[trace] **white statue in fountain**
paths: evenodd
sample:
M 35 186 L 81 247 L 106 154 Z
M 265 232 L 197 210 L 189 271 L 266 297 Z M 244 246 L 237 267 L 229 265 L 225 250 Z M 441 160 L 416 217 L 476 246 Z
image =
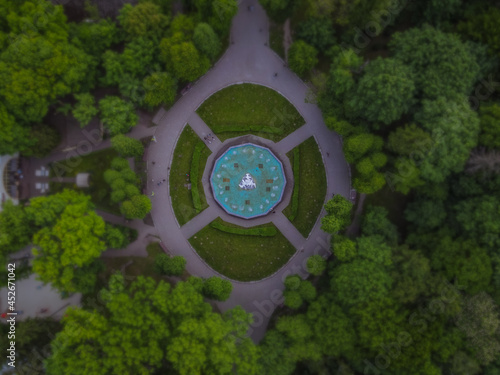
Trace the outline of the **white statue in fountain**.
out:
M 256 185 L 252 176 L 248 173 L 246 173 L 239 184 L 239 187 L 242 189 L 247 190 L 251 190 L 256 188 Z

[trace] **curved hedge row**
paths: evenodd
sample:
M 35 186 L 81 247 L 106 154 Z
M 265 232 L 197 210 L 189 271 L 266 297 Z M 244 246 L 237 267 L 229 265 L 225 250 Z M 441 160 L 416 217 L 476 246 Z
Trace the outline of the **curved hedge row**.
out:
M 275 127 L 259 125 L 246 125 L 246 124 L 242 126 L 238 125 L 227 126 L 218 126 L 216 125 L 211 127 L 214 133 L 231 132 L 258 132 L 274 134 L 284 134 L 284 129 L 279 127 Z
M 212 227 L 221 231 L 233 234 L 243 235 L 256 236 L 270 237 L 274 236 L 278 233 L 277 229 L 273 226 L 274 227 L 250 228 L 246 228 L 227 226 L 220 221 L 216 220 L 209 224 Z
M 294 186 L 292 196 L 291 204 L 291 208 L 292 212 L 289 217 L 290 221 L 293 221 L 296 217 L 298 213 L 299 197 L 299 183 L 300 175 L 299 177 L 300 171 L 300 151 L 298 147 L 293 149 L 293 166 Z
M 194 208 L 198 212 L 202 211 L 202 206 L 199 193 L 199 189 L 198 185 L 199 181 L 199 165 L 201 154 L 205 146 L 205 144 L 201 141 L 196 144 L 193 153 L 190 172 L 191 190 Z

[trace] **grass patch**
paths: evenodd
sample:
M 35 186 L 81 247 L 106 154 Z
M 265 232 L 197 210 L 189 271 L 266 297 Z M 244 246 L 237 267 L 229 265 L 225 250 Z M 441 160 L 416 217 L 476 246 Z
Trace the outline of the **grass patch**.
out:
M 215 270 L 224 275 L 232 279 L 242 281 L 248 281 L 259 280 L 274 273 L 282 267 L 296 251 L 295 249 L 279 231 L 274 237 L 259 237 L 234 234 L 223 232 L 214 228 L 209 224 L 195 235 L 188 240 L 202 258 Z
M 105 150 L 94 152 L 79 158 L 76 166 L 74 160 L 66 161 L 59 161 L 51 164 L 51 177 L 74 177 L 79 173 L 90 173 L 90 187 L 80 189 L 74 183 L 50 182 L 50 190 L 51 194 L 59 192 L 66 188 L 84 192 L 92 197 L 92 201 L 97 208 L 114 214 L 120 215 L 119 204 L 113 204 L 110 199 L 111 190 L 108 184 L 104 180 L 104 172 L 110 168 L 112 159 L 119 156 L 113 149 L 110 148 Z
M 256 131 L 249 131 L 256 128 L 268 130 L 265 137 L 271 139 L 268 135 L 274 135 L 273 140 L 280 140 L 303 125 L 305 121 L 292 104 L 285 98 L 277 92 L 266 87 L 252 84 L 236 84 L 228 87 L 214 94 L 204 102 L 197 112 L 210 128 L 218 130 L 217 134 L 221 140 L 220 133 L 231 132 L 234 138 L 240 131 L 246 134 L 251 133 L 257 135 Z M 275 134 L 269 133 L 271 128 Z
M 278 24 L 271 22 L 269 29 L 269 47 L 279 55 L 283 59 L 285 59 L 285 54 L 283 42 L 284 42 L 284 30 L 282 24 Z
M 291 221 L 303 236 L 307 237 L 312 229 L 322 208 L 326 194 L 326 175 L 319 147 L 313 137 L 310 138 L 298 146 L 299 154 L 299 176 L 296 175 L 296 165 L 294 168 L 294 182 L 298 187 L 298 204 L 295 217 L 293 215 L 294 211 L 293 202 L 288 205 L 283 212 Z M 294 155 L 297 151 L 294 149 L 287 154 L 294 166 L 294 164 Z
M 195 147 L 201 142 L 197 134 L 187 125 L 181 134 L 174 151 L 174 158 L 171 166 L 169 183 L 173 209 L 179 223 L 182 226 L 198 214 L 198 212 L 208 207 L 201 180 L 206 161 L 210 153 L 209 149 L 205 145 L 198 158 L 199 168 L 196 183 L 192 183 L 190 178 L 186 174 L 191 174 L 193 158 Z M 199 210 L 195 209 L 192 192 L 185 185 L 191 182 L 192 187 L 198 189 L 199 203 Z

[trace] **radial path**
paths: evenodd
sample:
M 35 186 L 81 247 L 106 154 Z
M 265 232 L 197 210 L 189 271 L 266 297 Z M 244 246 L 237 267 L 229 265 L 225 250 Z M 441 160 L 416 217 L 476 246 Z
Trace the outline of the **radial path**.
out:
M 171 165 L 177 140 L 185 125 L 189 123 L 201 138 L 212 131 L 194 111 L 211 95 L 232 84 L 249 83 L 264 85 L 279 92 L 294 105 L 306 121 L 305 125 L 276 144 L 279 157 L 284 158 L 289 150 L 313 135 L 322 152 L 327 178 L 327 199 L 334 194 L 341 194 L 348 198 L 350 189 L 350 172 L 342 153 L 340 137 L 325 127 L 319 107 L 305 102 L 309 89 L 296 75 L 286 68 L 284 62 L 268 46 L 268 22 L 266 14 L 256 0 L 244 0 L 239 2 L 239 11 L 233 22 L 230 47 L 216 65 L 192 87 L 168 112 L 160 110 L 153 121 L 157 124 L 155 135 L 157 142 L 152 142 L 148 152 L 148 160 L 156 162 L 148 164 L 148 181 L 166 178 L 167 184 L 159 188 L 151 182 L 147 192 L 154 191 L 152 215 L 154 223 L 163 243 L 171 253 L 184 256 L 187 260 L 187 270 L 194 275 L 204 277 L 218 275 L 198 255 L 188 242 L 189 237 L 219 215 L 220 208 L 207 196 L 209 207 L 181 228 L 175 218 L 168 190 L 168 171 Z M 282 280 L 289 274 L 298 273 L 303 277 L 307 276 L 304 265 L 306 259 L 313 254 L 327 255 L 329 250 L 329 236 L 319 229 L 319 218 L 308 239 L 304 239 L 280 211 L 271 218 L 274 223 L 297 249 L 296 253 L 283 268 L 273 275 L 259 281 L 245 283 L 233 281 L 233 291 L 229 300 L 218 304 L 222 312 L 239 304 L 253 314 L 255 320 L 250 333 L 255 342 L 263 337 L 270 317 L 275 307 L 282 303 L 281 293 L 284 288 Z M 217 140 L 209 145 L 212 152 L 217 152 L 222 144 Z M 224 220 L 232 220 L 230 215 L 222 216 Z M 253 10 L 249 12 L 249 6 L 253 6 Z M 325 214 L 324 209 L 319 216 Z

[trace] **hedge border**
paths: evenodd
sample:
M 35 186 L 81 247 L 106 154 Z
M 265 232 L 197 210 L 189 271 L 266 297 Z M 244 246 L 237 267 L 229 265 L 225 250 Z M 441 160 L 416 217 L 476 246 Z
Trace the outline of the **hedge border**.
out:
M 238 125 L 224 126 L 218 125 L 210 127 L 214 133 L 237 132 L 244 132 L 249 131 L 254 132 L 258 132 L 274 134 L 284 134 L 284 129 L 280 128 L 273 127 L 261 125 L 245 125 L 243 126 Z
M 224 223 L 217 220 L 215 220 L 210 223 L 210 226 L 214 228 L 221 231 L 233 234 L 242 235 L 254 236 L 271 237 L 275 236 L 278 232 L 274 225 L 273 227 L 249 228 L 233 227 L 225 225 Z
M 299 146 L 293 149 L 293 167 L 294 183 L 294 187 L 291 200 L 291 208 L 292 212 L 289 217 L 289 220 L 292 221 L 295 219 L 298 213 L 299 200 L 300 178 L 300 151 Z
M 198 213 L 202 211 L 202 206 L 199 193 L 199 189 L 198 185 L 199 179 L 199 164 L 202 152 L 205 146 L 203 142 L 200 141 L 196 143 L 193 153 L 190 172 L 191 190 L 193 205 L 195 209 Z

